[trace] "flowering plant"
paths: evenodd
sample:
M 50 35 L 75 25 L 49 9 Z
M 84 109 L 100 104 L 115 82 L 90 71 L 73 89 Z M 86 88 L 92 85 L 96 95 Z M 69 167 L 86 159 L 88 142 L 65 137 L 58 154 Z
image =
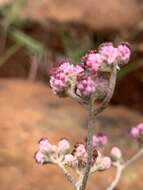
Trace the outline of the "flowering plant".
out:
M 112 97 L 114 90 L 116 82 L 117 71 L 120 70 L 120 67 L 128 63 L 130 56 L 131 52 L 128 44 L 124 43 L 119 44 L 118 47 L 114 47 L 112 43 L 104 43 L 99 46 L 98 51 L 90 51 L 82 58 L 81 63 L 75 66 L 70 64 L 67 59 L 61 63 L 60 63 L 58 67 L 53 69 L 50 73 L 50 85 L 54 93 L 55 94 L 61 97 L 70 97 L 81 104 L 87 111 L 89 117 L 87 137 L 85 141 L 81 143 L 75 145 L 71 152 L 71 150 L 69 141 L 65 138 L 60 140 L 57 145 L 51 144 L 46 138 L 39 140 L 39 150 L 35 153 L 35 157 L 36 161 L 40 164 L 50 164 L 48 163 L 56 164 L 63 170 L 64 174 L 70 183 L 74 185 L 77 190 L 85 190 L 88 178 L 89 175 L 97 171 L 103 171 L 108 169 L 112 166 L 117 167 L 117 173 L 111 185 L 106 190 L 113 190 L 118 183 L 122 173 L 127 166 L 143 154 L 143 148 L 134 156 L 130 160 L 126 161 L 123 158 L 122 151 L 118 147 L 114 146 L 111 150 L 109 156 L 104 156 L 102 152 L 102 148 L 108 141 L 107 136 L 101 132 L 97 134 L 93 133 L 94 129 L 96 116 L 104 110 L 108 105 Z M 136 126 L 138 127 L 133 127 L 130 132 L 131 136 L 136 139 L 139 143 L 143 143 L 143 123 Z M 68 169 L 69 168 L 74 169 L 78 176 L 76 180 L 73 178 Z

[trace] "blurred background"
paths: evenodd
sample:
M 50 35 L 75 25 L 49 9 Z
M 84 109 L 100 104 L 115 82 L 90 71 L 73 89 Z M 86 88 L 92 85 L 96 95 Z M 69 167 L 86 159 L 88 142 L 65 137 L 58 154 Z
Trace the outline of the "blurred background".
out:
M 106 131 L 110 139 L 110 142 L 105 153 L 109 154 L 108 149 L 114 144 L 120 146 L 123 150 L 124 155 L 128 158 L 136 152 L 139 148 L 128 135 L 129 128 L 135 125 L 143 120 L 143 13 L 143 0 L 80 0 L 0 0 L 0 108 L 0 190 L 42 190 L 73 189 L 63 176 L 59 168 L 52 166 L 40 166 L 35 163 L 33 156 L 38 147 L 37 142 L 43 136 L 48 137 L 50 141 L 55 143 L 61 138 L 67 136 L 73 143 L 78 141 L 86 136 L 87 116 L 86 112 L 76 103 L 68 99 L 61 99 L 53 95 L 48 86 L 49 77 L 48 72 L 58 61 L 68 57 L 72 64 L 77 64 L 88 49 L 95 49 L 100 43 L 110 41 L 117 44 L 123 41 L 127 41 L 131 44 L 132 52 L 132 56 L 129 64 L 122 68 L 118 75 L 116 90 L 111 102 L 110 108 L 97 118 L 97 125 L 95 131 Z M 141 159 L 125 172 L 117 190 L 143 190 L 143 159 Z M 98 173 L 89 180 L 88 190 L 104 190 L 110 184 L 115 173 L 114 169 L 103 173 Z

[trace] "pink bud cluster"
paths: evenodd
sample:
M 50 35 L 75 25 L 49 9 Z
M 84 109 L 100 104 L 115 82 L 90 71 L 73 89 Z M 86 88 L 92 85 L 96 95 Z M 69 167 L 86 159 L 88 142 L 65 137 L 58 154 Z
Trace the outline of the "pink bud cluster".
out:
M 143 123 L 139 123 L 138 125 L 132 128 L 131 127 L 130 133 L 132 137 L 138 139 L 143 138 Z
M 66 139 L 65 138 L 60 140 L 57 145 L 54 145 L 49 142 L 48 139 L 44 138 L 39 141 L 39 148 L 38 152 L 36 152 L 35 156 L 35 160 L 40 164 L 46 164 L 50 163 L 59 164 L 59 163 L 66 166 L 76 169 L 78 171 L 83 171 L 85 168 L 87 161 L 88 156 L 87 151 L 86 142 L 84 143 L 77 144 L 75 145 L 73 150 L 70 152 L 70 144 L 68 140 Z M 107 143 L 107 137 L 101 133 L 99 134 L 94 136 L 93 143 L 93 148 L 92 167 L 92 171 L 99 171 L 108 169 L 111 165 L 111 160 L 109 157 L 105 157 L 99 152 L 98 147 Z
M 87 153 L 86 148 L 84 144 L 76 144 L 74 148 L 74 149 L 71 154 L 66 155 L 65 160 L 65 164 L 70 166 L 71 167 L 76 168 L 80 169 L 78 168 L 83 168 L 85 165 L 87 161 Z
M 96 161 L 96 168 L 97 166 L 96 170 L 98 171 L 102 171 L 106 170 L 110 168 L 112 164 L 111 158 L 106 156 L 106 157 L 99 156 Z
M 111 65 L 115 62 L 120 65 L 121 64 L 126 64 L 129 60 L 131 53 L 129 46 L 127 43 L 120 43 L 118 47 L 114 47 L 112 43 L 104 43 L 100 45 L 98 49 L 98 52 L 94 51 L 90 51 L 89 54 L 88 52 L 84 58 L 84 63 L 86 68 L 90 71 L 94 73 L 96 73 L 100 70 L 103 65 Z
M 90 97 L 93 93 L 100 92 L 99 94 L 101 95 L 101 92 L 105 94 L 106 90 L 107 91 L 109 79 L 108 75 L 104 74 L 110 72 L 113 64 L 116 63 L 117 66 L 122 64 L 126 64 L 129 60 L 131 52 L 129 47 L 127 43 L 121 43 L 118 47 L 114 47 L 112 43 L 104 43 L 99 46 L 98 51 L 90 51 L 83 57 L 80 65 L 75 65 L 77 66 L 72 65 L 67 61 L 62 62 L 60 65 L 51 72 L 50 85 L 53 90 L 54 93 L 64 97 L 65 96 L 70 96 L 68 95 L 72 93 L 68 93 L 70 90 L 78 96 L 82 98 L 90 98 Z
M 83 79 L 78 81 L 76 87 L 77 88 L 76 93 L 80 96 L 87 97 L 91 95 L 95 90 L 96 86 L 95 88 L 95 83 L 89 75 L 87 78 Z
M 52 87 L 54 93 L 57 94 L 63 93 L 70 84 L 70 77 L 76 76 L 78 74 L 83 71 L 82 67 L 78 65 L 76 66 L 70 65 L 68 61 L 66 61 L 62 63 L 61 62 L 60 66 L 52 71 L 51 72 L 50 86 Z
M 93 136 L 93 148 L 97 148 L 101 146 L 106 145 L 108 143 L 108 139 L 106 135 L 102 133 L 97 133 L 97 134 Z
M 37 163 L 42 164 L 50 163 L 54 163 L 55 159 L 59 159 L 68 152 L 70 148 L 70 144 L 69 144 L 68 140 L 64 139 L 61 139 L 58 143 L 58 145 L 53 145 L 47 140 L 49 139 L 44 138 L 39 141 L 39 148 L 38 152 L 35 153 L 35 161 L 36 159 Z

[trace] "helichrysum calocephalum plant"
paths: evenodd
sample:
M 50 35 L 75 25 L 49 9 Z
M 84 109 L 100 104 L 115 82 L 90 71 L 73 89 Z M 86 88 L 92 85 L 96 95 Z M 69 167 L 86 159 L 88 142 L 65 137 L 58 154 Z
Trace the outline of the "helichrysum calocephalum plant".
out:
M 50 73 L 50 85 L 54 93 L 55 94 L 61 97 L 70 97 L 81 104 L 87 111 L 89 116 L 87 139 L 82 143 L 77 144 L 71 149 L 69 141 L 65 138 L 61 139 L 56 145 L 51 144 L 47 139 L 41 139 L 39 142 L 39 149 L 35 156 L 36 161 L 41 164 L 46 164 L 50 163 L 57 164 L 63 171 L 69 182 L 73 184 L 77 190 L 84 190 L 86 186 L 87 181 L 89 174 L 98 171 L 103 171 L 109 169 L 112 165 L 116 167 L 120 170 L 116 176 L 124 170 L 123 163 L 124 163 L 121 150 L 116 146 L 111 149 L 110 156 L 105 156 L 102 154 L 101 147 L 105 145 L 108 140 L 106 136 L 102 133 L 97 134 L 93 135 L 93 130 L 95 125 L 95 121 L 96 115 L 103 111 L 107 107 L 109 102 L 112 97 L 115 88 L 117 72 L 121 66 L 128 63 L 130 56 L 131 52 L 128 43 L 121 43 L 115 48 L 112 43 L 104 43 L 99 46 L 98 51 L 89 51 L 82 59 L 80 64 L 75 65 L 71 65 L 67 59 L 61 62 L 58 67 L 52 69 Z M 67 167 L 73 168 L 78 175 L 78 179 L 75 180 L 68 171 Z M 133 132 L 133 128 L 131 134 L 135 137 L 140 137 L 140 133 L 138 129 Z M 115 179 L 108 190 L 112 190 L 115 186 L 119 179 Z

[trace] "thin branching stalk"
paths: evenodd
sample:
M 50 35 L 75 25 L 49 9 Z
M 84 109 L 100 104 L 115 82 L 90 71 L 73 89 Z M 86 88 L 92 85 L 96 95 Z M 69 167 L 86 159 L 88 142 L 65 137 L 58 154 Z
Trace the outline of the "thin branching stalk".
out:
M 124 166 L 119 163 L 118 163 L 116 167 L 116 174 L 114 179 L 110 186 L 106 189 L 108 190 L 113 190 L 117 185 L 118 184 L 124 169 Z
M 143 148 L 141 148 L 138 152 L 127 161 L 123 164 L 119 163 L 116 165 L 116 170 L 117 168 L 116 173 L 116 174 L 114 179 L 111 184 L 107 189 L 108 190 L 114 190 L 117 186 L 121 178 L 124 171 L 129 165 L 133 163 L 143 155 Z
M 106 97 L 105 98 L 99 107 L 95 108 L 94 103 L 95 102 L 91 102 L 89 113 L 89 122 L 88 126 L 87 143 L 87 149 L 88 157 L 86 166 L 81 185 L 80 190 L 85 190 L 88 178 L 90 172 L 92 156 L 93 152 L 92 142 L 93 136 L 93 132 L 95 121 L 96 116 L 104 110 L 108 105 L 113 95 L 115 87 L 116 81 L 117 71 L 117 67 L 115 63 L 113 66 L 113 70 L 112 70 L 110 78 L 109 85 Z
M 86 187 L 87 181 L 90 171 L 92 159 L 93 151 L 92 141 L 93 137 L 93 131 L 95 122 L 94 111 L 93 107 L 92 105 L 91 110 L 89 113 L 89 119 L 88 126 L 87 141 L 87 149 L 88 157 L 86 166 L 84 175 L 83 176 L 83 181 L 82 179 L 80 190 L 84 190 Z
M 134 162 L 141 156 L 143 155 L 143 148 L 141 148 L 133 157 L 126 162 L 125 167 L 126 168 L 127 167 Z
M 65 165 L 62 165 L 59 161 L 58 165 L 62 170 L 65 176 L 70 183 L 76 187 L 76 183 L 74 179 L 64 166 Z

